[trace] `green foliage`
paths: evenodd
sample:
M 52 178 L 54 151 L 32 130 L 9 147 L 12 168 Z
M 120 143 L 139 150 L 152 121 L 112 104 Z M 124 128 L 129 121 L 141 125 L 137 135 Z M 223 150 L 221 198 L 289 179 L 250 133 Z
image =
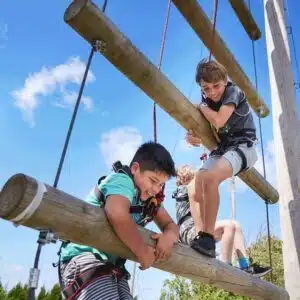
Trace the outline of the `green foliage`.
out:
M 44 286 L 43 286 L 40 291 L 38 295 L 37 300 L 47 300 L 48 294 Z
M 27 284 L 23 286 L 20 282 L 9 291 L 7 293 L 0 281 L 0 300 L 27 300 L 28 298 L 28 289 Z M 46 291 L 45 287 L 42 287 L 36 299 L 39 300 L 62 300 L 59 284 L 55 284 L 49 293 Z
M 5 300 L 6 296 L 6 292 L 1 282 L 0 283 L 0 300 Z
M 234 300 L 245 300 L 250 298 L 242 296 L 237 296 L 232 293 L 215 287 L 211 285 L 187 280 L 176 275 L 173 279 L 169 279 L 165 281 L 163 288 L 161 292 L 160 300 Z M 273 235 L 271 238 L 272 259 L 273 265 L 273 283 L 279 286 L 284 286 L 282 253 L 282 242 Z M 267 250 L 268 248 L 268 236 L 259 235 L 255 243 L 248 248 L 248 252 L 255 262 L 265 266 L 269 265 L 269 255 Z M 269 277 L 265 276 L 265 280 L 271 281 Z
M 46 300 L 62 300 L 60 287 L 59 284 L 55 284 L 52 289 L 49 295 L 50 296 L 47 296 Z
M 20 283 L 19 283 L 8 292 L 6 297 L 5 300 L 27 300 L 28 294 L 28 290 L 27 285 L 24 285 L 24 286 Z
M 282 245 L 282 241 L 278 239 L 274 236 L 271 236 L 272 269 L 273 269 L 272 275 L 274 284 L 281 287 L 284 287 L 284 270 L 283 266 Z M 268 236 L 259 235 L 256 241 L 248 250 L 249 255 L 255 260 L 253 261 L 263 265 L 269 265 L 269 251 L 266 251 L 269 249 L 268 242 Z M 268 281 L 271 281 L 270 275 L 268 275 L 263 278 Z

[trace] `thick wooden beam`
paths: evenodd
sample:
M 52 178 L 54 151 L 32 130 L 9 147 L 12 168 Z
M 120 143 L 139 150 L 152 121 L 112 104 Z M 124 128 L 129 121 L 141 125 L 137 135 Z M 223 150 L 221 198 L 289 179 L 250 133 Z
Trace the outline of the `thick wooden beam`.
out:
M 51 229 L 62 239 L 86 245 L 136 261 L 135 256 L 117 237 L 107 220 L 103 209 L 91 205 L 57 189 L 39 182 L 32 178 L 23 174 L 17 174 L 9 179 L 0 193 L 0 217 L 7 220 L 17 219 L 25 226 L 35 229 Z M 251 276 L 246 273 L 214 259 L 207 258 L 197 253 L 188 247 L 178 244 L 174 248 L 171 256 L 167 262 L 154 264 L 156 268 L 191 279 L 211 284 L 238 294 L 252 297 L 256 299 L 283 300 L 289 299 L 287 292 L 283 289 L 275 286 L 270 283 Z M 139 229 L 146 243 L 154 246 L 151 236 L 152 232 L 143 228 Z M 30 206 L 35 208 L 27 212 L 28 219 L 17 218 Z
M 248 35 L 251 40 L 256 40 L 260 39 L 261 35 L 261 32 L 253 17 L 244 0 L 229 0 L 230 3 L 235 12 L 244 28 Z
M 203 145 L 209 149 L 213 149 L 216 145 L 216 141 L 209 125 L 207 121 L 188 99 L 158 70 L 156 66 L 149 61 L 118 29 L 92 2 L 87 0 L 79 0 L 70 5 L 65 14 L 65 21 L 87 41 L 90 43 L 95 40 L 101 40 L 105 46 L 101 53 L 126 76 L 141 89 L 172 117 L 188 130 L 191 129 L 194 133 L 202 138 Z M 273 203 L 278 202 L 278 192 L 253 168 L 240 174 L 240 178 L 247 184 L 264 200 Z
M 254 111 L 261 117 L 265 117 L 269 114 L 269 110 L 267 106 L 256 91 L 250 80 L 244 72 L 239 64 L 235 59 L 233 55 L 228 48 L 225 43 L 219 35 L 217 31 L 213 35 L 213 27 L 210 20 L 202 9 L 197 0 L 172 0 L 175 5 L 201 40 L 202 40 L 205 45 L 212 53 L 217 60 L 225 66 L 231 78 L 246 94 L 249 102 Z
M 280 196 L 280 207 L 281 229 L 283 244 L 283 254 L 285 286 L 291 296 L 292 300 L 300 300 L 300 147 L 300 136 L 299 134 L 300 124 L 295 92 L 293 72 L 291 64 L 291 58 L 288 35 L 286 29 L 284 6 L 284 0 L 264 0 L 265 16 L 266 43 L 267 47 L 272 104 L 273 127 L 277 173 L 278 188 Z

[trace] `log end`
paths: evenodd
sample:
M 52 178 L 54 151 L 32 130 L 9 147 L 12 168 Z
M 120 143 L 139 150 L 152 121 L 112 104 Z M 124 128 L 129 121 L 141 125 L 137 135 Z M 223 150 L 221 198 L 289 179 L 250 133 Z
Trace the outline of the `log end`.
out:
M 83 8 L 91 2 L 90 0 L 74 0 L 69 6 L 65 12 L 64 16 L 64 20 L 67 24 L 69 22 L 80 13 Z
M 23 174 L 17 174 L 13 176 L 5 183 L 5 184 L 3 188 L 0 193 L 0 217 L 5 219 L 9 219 L 9 216 L 14 212 L 21 202 L 26 188 L 27 177 Z

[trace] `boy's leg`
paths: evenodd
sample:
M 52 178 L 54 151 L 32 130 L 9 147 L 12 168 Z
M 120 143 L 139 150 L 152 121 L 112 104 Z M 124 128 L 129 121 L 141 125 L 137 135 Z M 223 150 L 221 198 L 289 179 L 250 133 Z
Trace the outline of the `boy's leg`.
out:
M 253 275 L 259 277 L 263 276 L 271 272 L 271 268 L 269 267 L 265 267 L 261 266 L 258 264 L 252 264 L 250 267 L 249 262 L 247 256 L 244 237 L 240 223 L 236 221 L 234 221 L 235 227 L 235 232 L 234 247 L 239 260 L 239 262 L 240 268 L 248 273 Z
M 191 208 L 191 212 L 194 220 L 196 229 L 199 234 L 191 244 L 191 247 L 197 251 L 203 254 L 211 257 L 215 257 L 215 242 L 213 236 L 219 204 L 219 193 L 218 188 L 220 183 L 226 179 L 232 176 L 232 168 L 230 162 L 222 157 L 210 157 L 203 166 L 204 170 L 200 170 L 196 175 L 194 193 L 190 192 L 189 195 L 189 199 Z
M 195 185 L 195 196 L 193 200 L 200 206 L 200 212 L 201 210 L 200 218 L 200 222 L 194 218 L 195 222 L 196 229 L 210 234 L 214 233 L 215 226 L 219 205 L 219 193 L 218 188 L 221 182 L 232 176 L 232 167 L 229 161 L 222 157 L 215 158 L 213 157 L 208 160 L 206 165 L 208 169 L 198 172 L 196 176 Z
M 225 262 L 226 263 L 231 264 L 232 258 L 233 248 L 235 237 L 235 224 L 230 220 L 224 220 L 216 222 L 216 225 L 214 235 L 216 241 L 221 240 L 222 246 L 221 257 L 221 261 Z
M 192 217 L 189 217 L 191 218 L 187 220 L 180 225 L 179 232 L 179 238 L 180 242 L 189 246 L 191 245 L 191 243 L 196 236 L 197 236 L 197 232 L 195 227 L 194 224 Z
M 235 221 L 233 221 L 233 222 L 235 226 L 235 235 L 234 244 L 234 248 L 236 252 L 238 259 L 246 258 L 247 256 L 245 244 L 244 236 L 239 222 Z

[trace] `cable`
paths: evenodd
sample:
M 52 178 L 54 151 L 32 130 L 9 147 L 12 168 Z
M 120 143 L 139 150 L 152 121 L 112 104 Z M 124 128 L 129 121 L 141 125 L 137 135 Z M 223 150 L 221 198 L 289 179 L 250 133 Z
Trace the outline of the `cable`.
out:
M 171 6 L 171 0 L 168 1 L 167 13 L 164 26 L 162 41 L 160 51 L 159 61 L 158 66 L 158 70 L 162 69 L 161 68 L 164 52 L 165 45 L 167 32 L 168 28 L 169 19 Z M 157 141 L 157 125 L 156 106 L 156 102 L 154 102 L 153 109 L 153 113 L 154 139 L 155 144 Z
M 271 281 L 272 283 L 273 281 L 272 268 L 272 261 L 271 240 L 270 228 L 269 211 L 269 206 L 267 201 L 265 201 L 267 226 L 268 241 L 269 255 L 269 261 L 271 269 L 270 277 Z M 259 117 L 258 116 L 259 127 L 260 137 L 261 147 L 261 151 L 263 166 L 263 176 L 265 180 L 266 178 L 266 174 L 265 159 L 264 148 L 262 132 L 261 118 Z M 255 46 L 255 42 L 251 39 L 254 70 L 255 82 L 255 87 L 257 91 L 258 89 L 258 81 L 257 70 L 256 59 Z M 251 12 L 251 0 L 248 0 L 249 11 Z
M 83 91 L 85 86 L 86 80 L 94 54 L 97 50 L 98 45 L 93 44 L 91 49 L 83 78 L 81 84 L 77 99 L 72 116 L 65 141 L 57 170 L 54 182 L 53 187 L 56 188 L 58 184 L 65 157 L 69 143 L 70 138 L 72 133 L 78 110 L 81 100 Z M 30 278 L 31 286 L 29 286 L 28 295 L 28 300 L 35 300 L 35 290 L 38 284 L 38 277 L 39 273 L 38 268 L 39 260 L 42 247 L 46 242 L 41 236 L 41 231 L 38 240 L 38 245 L 35 257 L 34 266 L 30 273 Z M 102 7 L 102 11 L 105 12 L 108 0 L 104 0 L 103 6 Z M 32 274 L 37 275 L 33 278 Z M 60 280 L 61 282 L 61 277 Z

